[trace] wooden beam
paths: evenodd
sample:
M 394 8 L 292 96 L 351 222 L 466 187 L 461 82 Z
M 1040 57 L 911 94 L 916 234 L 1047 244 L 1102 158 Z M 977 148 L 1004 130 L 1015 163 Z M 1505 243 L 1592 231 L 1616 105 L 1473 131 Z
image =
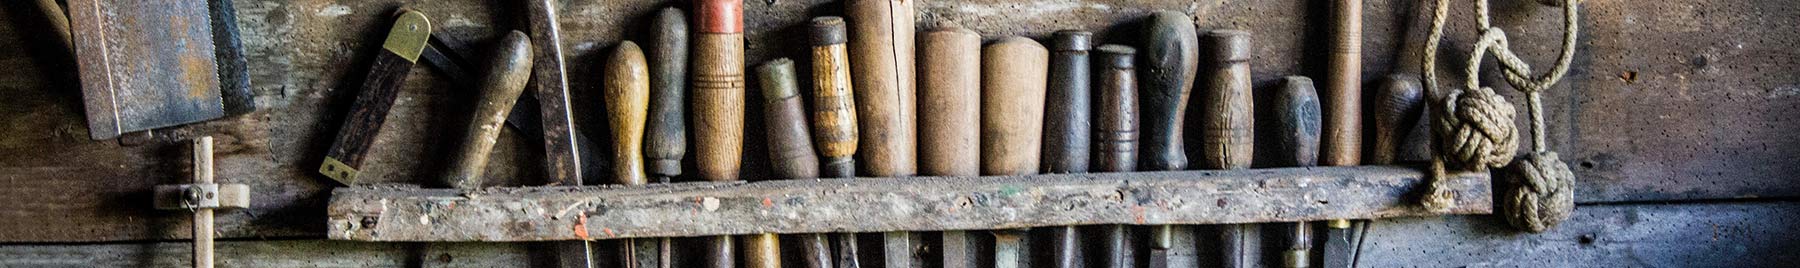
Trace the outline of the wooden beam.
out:
M 1377 218 L 1434 215 L 1416 207 L 1414 191 L 1423 187 L 1423 172 L 1415 169 L 1385 166 L 1266 169 L 1231 171 L 1196 171 L 973 177 L 870 178 L 739 183 L 696 182 L 632 187 L 609 186 L 493 188 L 471 191 L 401 187 L 365 187 L 336 189 L 328 209 L 328 236 L 332 239 L 376 241 L 512 241 L 591 240 L 617 238 L 785 233 L 920 231 L 990 229 L 1099 224 L 1202 224 L 1304 221 L 1343 218 Z M 1457 205 L 1449 214 L 1481 214 L 1491 212 L 1490 181 L 1486 174 L 1462 174 L 1450 179 Z
M 1578 207 L 1570 219 L 1545 233 L 1537 234 L 1522 233 L 1510 228 L 1499 217 L 1483 216 L 1385 219 L 1372 221 L 1364 237 L 1356 267 L 1695 267 L 1793 267 L 1800 262 L 1800 255 L 1792 252 L 1800 243 L 1793 238 L 1800 235 L 1800 201 L 1769 202 L 1603 205 Z

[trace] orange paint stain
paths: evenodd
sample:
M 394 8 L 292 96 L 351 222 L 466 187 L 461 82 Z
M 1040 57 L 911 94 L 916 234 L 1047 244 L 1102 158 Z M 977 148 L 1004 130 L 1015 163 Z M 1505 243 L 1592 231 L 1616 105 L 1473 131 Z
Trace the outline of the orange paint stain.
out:
M 584 240 L 591 240 L 588 232 L 586 226 L 587 222 L 584 212 L 578 214 L 577 224 L 574 225 L 574 232 L 576 236 Z
M 763 197 L 762 203 L 764 207 L 773 207 L 774 204 L 773 203 L 771 198 L 769 198 L 765 197 L 764 199 Z

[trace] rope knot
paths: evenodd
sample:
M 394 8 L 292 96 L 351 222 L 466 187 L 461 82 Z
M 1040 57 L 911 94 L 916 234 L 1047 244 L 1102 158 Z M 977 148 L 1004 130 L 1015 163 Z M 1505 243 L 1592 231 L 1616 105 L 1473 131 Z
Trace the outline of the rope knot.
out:
M 1567 165 L 1553 152 L 1538 152 L 1526 156 L 1513 163 L 1505 174 L 1505 187 L 1499 187 L 1499 210 L 1508 223 L 1515 227 L 1534 233 L 1540 233 L 1554 227 L 1569 218 L 1575 205 L 1573 198 L 1573 186 L 1574 176 Z
M 1515 112 L 1513 105 L 1489 88 L 1483 87 L 1475 90 L 1460 90 L 1452 93 L 1444 99 L 1444 103 L 1436 106 L 1433 127 L 1440 141 L 1437 152 L 1457 170 L 1477 171 L 1504 166 L 1516 153 L 1518 146 L 1518 132 L 1514 124 Z

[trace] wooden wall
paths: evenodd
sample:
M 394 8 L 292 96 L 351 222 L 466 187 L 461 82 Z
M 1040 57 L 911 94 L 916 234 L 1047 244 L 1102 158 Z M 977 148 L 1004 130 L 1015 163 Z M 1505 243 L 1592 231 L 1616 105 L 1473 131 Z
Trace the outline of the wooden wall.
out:
M 1580 47 L 1570 76 L 1546 95 L 1550 141 L 1579 176 L 1578 213 L 1571 223 L 1548 234 L 1526 235 L 1502 230 L 1497 219 L 1484 216 L 1378 220 L 1368 228 L 1364 266 L 1791 266 L 1797 261 L 1790 241 L 1800 188 L 1800 141 L 1790 134 L 1800 129 L 1800 57 L 1799 7 L 1783 1 L 1755 0 L 1589 0 L 1583 2 Z M 0 266 L 175 266 L 184 259 L 183 243 L 160 242 L 186 238 L 186 214 L 150 210 L 150 186 L 184 180 L 184 138 L 215 135 L 219 181 L 249 184 L 256 193 L 251 208 L 218 214 L 224 263 L 234 267 L 340 266 L 345 267 L 481 267 L 522 265 L 524 246 L 508 244 L 375 244 L 322 241 L 324 201 L 333 182 L 313 173 L 380 38 L 390 12 L 403 4 L 430 14 L 440 34 L 481 41 L 524 24 L 517 1 L 452 0 L 424 1 L 237 0 L 259 113 L 159 131 L 154 139 L 137 145 L 88 140 L 70 58 L 49 43 L 24 2 L 8 1 L 0 12 L 0 92 L 0 231 L 0 257 Z M 1319 73 L 1324 1 L 1110 0 L 956 0 L 917 2 L 921 24 L 936 19 L 956 20 L 991 38 L 1007 35 L 1042 37 L 1057 29 L 1080 28 L 1104 32 L 1154 10 L 1178 10 L 1194 15 L 1202 29 L 1241 28 L 1255 33 L 1253 75 L 1260 86 L 1286 75 Z M 415 68 L 373 153 L 363 180 L 388 183 L 422 183 L 441 162 L 456 101 L 473 95 L 423 66 Z M 625 38 L 636 38 L 649 11 L 685 0 L 565 0 L 562 14 L 580 125 L 602 126 L 597 89 L 599 52 Z M 1420 43 L 1429 2 L 1399 0 L 1365 0 L 1365 82 L 1396 70 L 1404 47 Z M 749 0 L 745 5 L 751 63 L 778 57 L 802 57 L 798 24 L 811 16 L 840 14 L 841 4 L 824 0 Z M 1539 70 L 1547 69 L 1557 51 L 1561 11 L 1524 0 L 1495 0 L 1494 21 L 1509 32 L 1513 47 Z M 537 140 L 508 130 L 488 171 L 494 185 L 538 185 Z M 1451 31 L 1440 67 L 1453 86 L 1475 35 L 1469 1 L 1453 1 Z M 764 148 L 752 141 L 745 157 L 747 179 L 767 178 Z M 1483 84 L 1506 89 L 1489 62 Z M 759 107 L 752 103 L 749 126 L 760 126 Z M 584 131 L 597 138 L 605 132 L 590 126 Z M 748 131 L 750 141 L 763 139 L 759 131 Z M 1522 95 L 1503 89 L 1522 106 Z

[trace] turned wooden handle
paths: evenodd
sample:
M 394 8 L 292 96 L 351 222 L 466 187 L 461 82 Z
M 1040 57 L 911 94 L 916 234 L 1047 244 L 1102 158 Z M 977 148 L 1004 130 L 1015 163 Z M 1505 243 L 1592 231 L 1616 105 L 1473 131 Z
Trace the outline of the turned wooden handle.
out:
M 744 246 L 744 251 L 745 268 L 781 268 L 780 243 L 779 236 L 772 233 L 746 235 L 743 240 Z
M 1095 63 L 1096 67 L 1094 85 L 1096 93 L 1093 141 L 1094 147 L 1094 170 L 1098 172 L 1127 172 L 1136 170 L 1138 151 L 1139 127 L 1138 86 L 1135 67 L 1136 49 L 1124 45 L 1108 44 L 1095 49 Z
M 916 98 L 914 68 L 913 0 L 848 0 L 845 4 L 845 13 L 849 23 L 849 50 L 852 67 L 851 77 L 857 88 L 855 92 L 861 139 L 856 156 L 864 175 L 881 177 L 910 176 L 916 173 Z
M 648 160 L 649 173 L 664 182 L 682 174 L 681 162 L 687 151 L 686 108 L 688 57 L 688 41 L 690 34 L 686 15 L 679 8 L 667 7 L 658 12 L 650 26 L 648 42 L 644 47 L 650 72 L 650 94 L 649 117 L 645 131 L 645 153 Z
M 1046 117 L 1043 139 L 1044 144 L 1042 157 L 1043 171 L 1047 173 L 1085 173 L 1090 167 L 1091 118 L 1090 74 L 1089 51 L 1092 47 L 1092 33 L 1078 30 L 1063 30 L 1052 34 L 1048 89 L 1046 103 Z
M 726 181 L 737 180 L 741 166 L 745 110 L 744 57 L 745 50 L 742 32 L 742 0 L 702 0 L 695 3 L 696 32 L 694 39 L 692 74 L 693 92 L 692 98 L 694 143 L 697 170 L 701 178 L 713 181 Z
M 642 146 L 649 99 L 649 76 L 643 52 L 633 41 L 625 41 L 615 47 L 604 65 L 603 79 L 604 87 L 603 97 L 606 102 L 606 116 L 612 136 L 613 159 L 612 174 L 616 183 L 626 185 L 643 185 L 649 181 L 645 171 Z
M 471 120 L 443 178 L 445 184 L 456 188 L 471 189 L 480 187 L 483 182 L 483 175 L 492 149 L 497 141 L 502 130 L 501 126 L 520 97 L 529 78 L 533 63 L 533 58 L 529 37 L 518 31 L 512 31 L 501 39 L 497 44 L 487 72 L 479 84 L 480 96 L 475 108 L 475 112 Z
M 1406 138 L 1423 114 L 1424 92 L 1417 77 L 1405 74 L 1394 74 L 1386 77 L 1377 90 L 1371 101 L 1371 114 L 1369 130 L 1367 163 L 1381 165 L 1394 164 L 1398 159 L 1401 148 L 1406 142 Z
M 1284 78 L 1279 86 L 1266 97 L 1266 106 L 1259 107 L 1259 115 L 1263 120 L 1257 120 L 1257 133 L 1263 134 L 1263 140 L 1259 140 L 1260 147 L 1259 162 L 1272 167 L 1295 167 L 1314 166 L 1318 164 L 1321 138 L 1321 103 L 1312 79 L 1301 76 L 1289 76 Z
M 819 174 L 819 160 L 814 150 L 805 115 L 805 110 L 800 99 L 793 62 L 786 58 L 779 58 L 757 67 L 758 80 L 761 87 L 764 99 L 765 126 L 771 165 L 776 176 L 783 179 L 808 179 L 817 178 Z
M 858 149 L 858 125 L 853 86 L 851 82 L 849 57 L 846 50 L 847 32 L 843 18 L 832 16 L 813 18 L 810 28 L 810 42 L 812 47 L 813 101 L 812 123 L 815 133 L 814 138 L 823 161 L 821 167 L 823 176 L 829 178 L 847 178 L 855 176 L 855 161 L 853 157 Z
M 1171 11 L 1158 11 L 1151 16 L 1142 30 L 1137 65 L 1140 95 L 1142 138 L 1140 159 L 1141 169 L 1155 171 L 1186 169 L 1188 163 L 1183 141 L 1183 123 L 1189 92 L 1193 85 L 1198 63 L 1196 30 L 1192 19 L 1182 13 Z
M 1249 63 L 1251 50 L 1250 32 L 1238 30 L 1214 30 L 1206 33 L 1201 39 L 1204 48 L 1211 60 L 1205 67 L 1203 87 L 1196 98 L 1197 120 L 1201 127 L 1196 134 L 1199 145 L 1189 149 L 1197 156 L 1200 169 L 1245 169 L 1251 166 L 1254 147 L 1254 105 Z
M 922 174 L 934 176 L 977 176 L 980 172 L 981 146 L 980 142 L 981 110 L 981 39 L 978 33 L 951 22 L 940 22 L 935 28 L 920 35 L 919 81 L 920 85 L 919 157 Z
M 1049 57 L 1047 49 L 1031 39 L 1020 37 L 1008 37 L 986 46 L 982 52 L 982 90 L 981 165 L 982 175 L 1014 175 L 1035 174 L 1039 169 Z
M 1324 119 L 1322 133 L 1321 164 L 1329 166 L 1350 166 L 1360 164 L 1362 135 L 1361 118 L 1361 0 L 1334 0 L 1332 8 L 1331 39 L 1322 91 L 1320 93 Z

